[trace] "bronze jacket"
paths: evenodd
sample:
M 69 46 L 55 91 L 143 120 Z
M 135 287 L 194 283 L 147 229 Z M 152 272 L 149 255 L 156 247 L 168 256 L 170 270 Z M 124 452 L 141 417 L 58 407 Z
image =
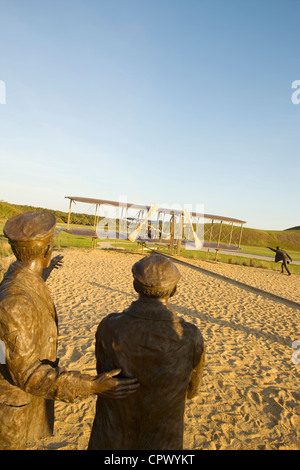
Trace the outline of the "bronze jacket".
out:
M 153 299 L 141 299 L 132 303 L 130 307 L 122 313 L 112 313 L 100 322 L 96 335 L 97 373 L 117 368 L 122 368 L 122 377 L 136 377 L 140 383 L 138 391 L 122 400 L 113 400 L 102 397 L 97 398 L 96 413 L 89 444 L 89 450 L 103 449 L 110 450 L 140 450 L 183 449 L 183 422 L 186 397 L 192 398 L 197 392 L 204 363 L 204 341 L 198 328 L 178 317 L 172 309 Z
M 275 262 L 284 261 L 290 263 L 288 262 L 292 262 L 292 259 L 288 253 L 283 250 L 279 249 L 275 249 L 268 247 L 271 250 L 276 253 L 275 256 Z
M 17 261 L 11 265 L 0 285 L 0 338 L 4 343 L 6 355 L 6 362 L 0 365 L 0 417 L 3 421 L 8 420 L 6 427 L 0 423 L 0 448 L 10 448 L 10 434 L 12 442 L 20 441 L 20 447 L 24 447 L 24 440 L 33 441 L 52 433 L 54 418 L 54 399 L 72 403 L 76 398 L 83 398 L 89 396 L 90 384 L 90 376 L 74 372 L 66 371 L 58 366 L 57 353 L 57 339 L 58 331 L 56 310 L 49 291 L 43 279 Z M 10 415 L 14 412 L 19 415 L 23 410 L 22 419 Z M 22 429 L 18 429 L 18 422 L 22 421 Z M 23 434 L 16 440 L 16 435 L 19 431 Z M 26 427 L 26 436 L 23 436 Z

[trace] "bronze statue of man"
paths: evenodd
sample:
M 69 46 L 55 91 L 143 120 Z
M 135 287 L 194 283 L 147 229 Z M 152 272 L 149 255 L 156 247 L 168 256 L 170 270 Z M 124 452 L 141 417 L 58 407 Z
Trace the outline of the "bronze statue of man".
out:
M 197 392 L 204 365 L 205 347 L 203 338 L 198 327 L 181 319 L 168 304 L 169 298 L 175 294 L 177 284 L 180 278 L 180 273 L 174 264 L 166 257 L 156 254 L 144 258 L 133 265 L 134 287 L 140 297 L 121 313 L 113 313 L 104 318 L 99 324 L 96 335 L 96 347 L 97 373 L 120 367 L 124 375 L 137 377 L 140 386 L 136 393 L 121 401 L 113 401 L 108 397 L 98 397 L 95 415 L 88 450 L 160 450 L 183 449 L 183 432 L 185 401 L 195 396 Z
M 5 350 L 5 360 L 0 366 L 0 450 L 14 450 L 25 449 L 27 443 L 52 434 L 54 421 L 54 400 L 69 402 L 86 398 L 92 394 L 106 394 L 115 398 L 122 398 L 135 391 L 138 385 L 135 379 L 122 380 L 113 377 L 120 373 L 119 369 L 95 376 L 68 371 L 58 366 L 57 349 L 58 324 L 56 310 L 49 291 L 44 281 L 50 273 L 51 269 L 61 263 L 61 257 L 56 258 L 50 265 L 56 222 L 55 216 L 48 211 L 28 212 L 10 218 L 5 224 L 4 233 L 8 240 L 17 259 L 8 269 L 0 286 L 0 339 Z
M 288 253 L 280 248 L 281 247 L 277 246 L 276 249 L 270 248 L 272 247 L 266 247 L 268 248 L 274 252 L 275 252 L 275 262 L 282 262 L 281 269 L 281 273 L 284 273 L 284 267 L 288 274 L 289 275 L 291 275 L 291 273 L 288 268 L 288 264 L 293 261 L 292 260 L 292 259 Z

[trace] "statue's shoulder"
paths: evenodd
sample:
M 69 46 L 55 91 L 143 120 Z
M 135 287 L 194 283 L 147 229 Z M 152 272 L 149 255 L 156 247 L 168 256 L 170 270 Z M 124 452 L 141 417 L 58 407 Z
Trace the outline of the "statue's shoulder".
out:
M 115 324 L 119 322 L 122 317 L 124 316 L 124 312 L 113 312 L 104 317 L 100 322 L 98 326 L 97 331 L 102 331 L 106 329 L 114 328 Z
M 202 343 L 203 342 L 203 338 L 202 334 L 200 330 L 197 326 L 192 323 L 185 320 L 180 317 L 180 320 L 182 325 L 185 330 L 186 334 L 191 337 L 194 341 L 200 342 Z

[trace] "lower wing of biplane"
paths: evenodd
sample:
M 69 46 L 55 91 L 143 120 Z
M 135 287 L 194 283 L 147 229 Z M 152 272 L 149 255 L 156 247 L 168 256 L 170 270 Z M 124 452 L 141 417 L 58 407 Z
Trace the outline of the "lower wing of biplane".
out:
M 70 202 L 67 227 L 59 229 L 69 234 L 91 238 L 95 241 L 98 237 L 119 240 L 126 240 L 141 243 L 145 246 L 168 246 L 171 253 L 174 249 L 178 255 L 181 249 L 192 249 L 196 250 L 207 249 L 236 251 L 241 249 L 242 230 L 245 222 L 237 219 L 193 212 L 187 210 L 169 209 L 162 208 L 155 204 L 148 206 L 137 204 L 79 197 L 67 197 Z M 71 209 L 72 203 L 79 203 L 95 205 L 95 213 L 93 221 L 93 228 L 88 228 L 77 226 L 71 226 Z M 100 208 L 104 206 L 117 209 L 119 213 L 111 217 L 100 217 Z M 209 218 L 210 222 L 206 222 Z

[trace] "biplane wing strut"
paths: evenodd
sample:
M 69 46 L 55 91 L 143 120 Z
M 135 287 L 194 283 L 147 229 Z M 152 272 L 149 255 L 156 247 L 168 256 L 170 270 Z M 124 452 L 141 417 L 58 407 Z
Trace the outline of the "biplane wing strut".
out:
M 151 216 L 159 209 L 159 206 L 156 204 L 152 204 L 144 219 L 142 223 L 140 223 L 136 229 L 128 236 L 128 239 L 133 242 L 135 241 L 140 232 L 147 223 L 148 225 L 148 221 Z

